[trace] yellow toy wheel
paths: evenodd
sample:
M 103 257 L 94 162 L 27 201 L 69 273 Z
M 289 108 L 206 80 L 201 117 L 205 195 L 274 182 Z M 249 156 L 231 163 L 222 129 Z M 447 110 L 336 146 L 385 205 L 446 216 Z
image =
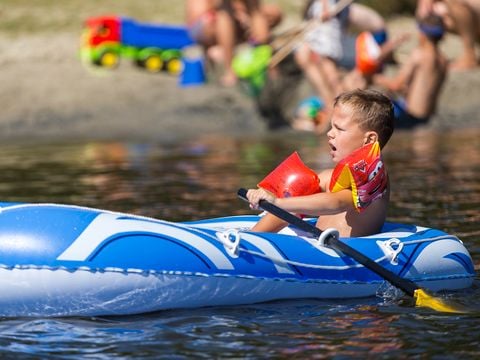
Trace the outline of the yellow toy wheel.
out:
M 120 60 L 119 56 L 116 52 L 110 51 L 104 51 L 100 56 L 98 60 L 98 64 L 103 67 L 110 69 L 115 69 L 118 65 Z
M 164 65 L 164 61 L 162 59 L 159 55 L 149 55 L 143 62 L 143 64 L 146 70 L 153 73 L 156 73 L 161 71 Z
M 181 59 L 177 58 L 173 58 L 169 60 L 166 65 L 166 69 L 168 73 L 173 75 L 177 75 L 182 71 L 183 67 L 183 65 Z

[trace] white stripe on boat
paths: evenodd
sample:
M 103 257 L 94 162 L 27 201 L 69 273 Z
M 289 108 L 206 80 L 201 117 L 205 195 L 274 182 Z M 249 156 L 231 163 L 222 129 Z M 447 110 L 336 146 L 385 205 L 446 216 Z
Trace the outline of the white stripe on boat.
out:
M 233 265 L 224 253 L 209 242 L 189 231 L 173 226 L 135 219 L 119 219 L 117 215 L 107 213 L 98 215 L 80 235 L 57 259 L 63 261 L 84 261 L 89 258 L 99 246 L 110 240 L 114 236 L 118 236 L 123 233 L 149 233 L 160 234 L 174 238 L 176 241 L 180 241 L 189 245 L 205 255 L 218 269 L 227 270 L 234 270 Z

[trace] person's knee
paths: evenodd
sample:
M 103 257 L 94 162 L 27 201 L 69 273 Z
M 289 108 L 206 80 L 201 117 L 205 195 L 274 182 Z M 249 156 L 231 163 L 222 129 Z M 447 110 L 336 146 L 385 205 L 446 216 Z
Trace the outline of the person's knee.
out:
M 308 66 L 310 58 L 309 52 L 304 48 L 300 48 L 295 51 L 294 54 L 294 58 L 298 66 L 302 68 L 302 69 Z
M 384 18 L 376 11 L 371 8 L 361 4 L 354 3 L 350 6 L 349 15 L 349 21 L 353 26 L 358 28 L 362 30 L 371 31 L 378 31 L 386 29 L 386 24 Z
M 262 14 L 264 15 L 267 21 L 270 28 L 273 28 L 280 24 L 283 18 L 283 13 L 279 7 L 277 5 L 273 4 L 263 4 L 261 10 Z

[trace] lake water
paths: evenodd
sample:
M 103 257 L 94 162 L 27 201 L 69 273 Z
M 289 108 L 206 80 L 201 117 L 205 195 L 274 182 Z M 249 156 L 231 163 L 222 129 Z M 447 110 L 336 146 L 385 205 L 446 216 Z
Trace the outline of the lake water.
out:
M 145 315 L 99 318 L 0 318 L 0 358 L 59 358 L 66 359 L 149 358 L 153 359 L 214 358 L 348 358 L 352 357 L 391 358 L 477 358 L 480 354 L 479 311 L 465 315 L 449 315 L 414 307 L 411 299 L 403 297 L 337 301 L 302 300 L 243 306 L 166 311 Z M 325 140 L 311 135 L 287 133 L 266 138 L 236 139 L 228 137 L 201 137 L 186 144 L 82 143 L 74 144 L 0 145 L 0 199 L 7 201 L 70 203 L 133 213 L 176 221 L 249 213 L 247 205 L 236 198 L 237 188 L 253 186 L 281 160 L 296 149 L 310 167 L 318 170 L 331 165 Z M 449 131 L 427 130 L 396 133 L 384 152 L 392 183 L 392 202 L 388 220 L 439 228 L 461 237 L 477 265 L 480 252 L 480 129 Z M 480 284 L 477 278 L 473 288 L 450 295 L 453 299 L 472 308 L 479 308 Z

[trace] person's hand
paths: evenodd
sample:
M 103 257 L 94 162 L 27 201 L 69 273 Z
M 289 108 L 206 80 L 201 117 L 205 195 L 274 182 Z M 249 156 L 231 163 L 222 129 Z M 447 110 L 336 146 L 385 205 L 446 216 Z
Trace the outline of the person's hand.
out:
M 329 10 L 330 9 L 324 9 L 321 14 L 320 17 L 320 21 L 323 23 L 328 21 L 333 17 Z
M 276 199 L 273 195 L 266 191 L 262 189 L 249 189 L 247 192 L 247 198 L 250 204 L 251 208 L 256 210 L 259 209 L 259 204 L 260 200 L 266 200 L 270 202 L 270 203 L 274 203 Z
M 426 17 L 427 16 L 433 12 L 434 2 L 434 0 L 418 0 L 415 13 L 417 17 L 422 18 Z

